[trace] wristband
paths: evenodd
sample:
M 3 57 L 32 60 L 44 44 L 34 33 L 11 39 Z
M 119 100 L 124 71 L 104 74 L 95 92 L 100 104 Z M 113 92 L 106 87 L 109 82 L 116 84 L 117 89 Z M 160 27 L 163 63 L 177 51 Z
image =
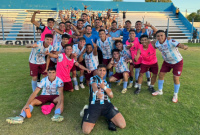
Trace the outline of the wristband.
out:
M 106 86 L 102 89 L 106 90 L 108 88 Z
M 94 91 L 95 95 L 96 95 L 98 91 L 98 89 L 95 93 Z

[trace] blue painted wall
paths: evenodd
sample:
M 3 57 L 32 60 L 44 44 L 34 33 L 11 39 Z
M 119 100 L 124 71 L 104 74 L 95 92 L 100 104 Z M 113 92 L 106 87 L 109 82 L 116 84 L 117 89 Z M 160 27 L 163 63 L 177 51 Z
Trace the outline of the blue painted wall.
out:
M 51 10 L 57 8 L 57 10 L 62 10 L 64 6 L 67 10 L 68 9 L 71 7 L 78 8 L 82 10 L 83 10 L 83 6 L 82 3 L 84 3 L 84 5 L 92 5 L 87 9 L 100 10 L 105 10 L 105 8 L 116 9 L 122 10 L 137 11 L 172 11 L 172 3 L 155 3 L 135 2 L 122 2 L 102 1 L 79 1 L 59 0 L 13 0 L 2 0 L 0 5 L 0 9 L 40 9 Z

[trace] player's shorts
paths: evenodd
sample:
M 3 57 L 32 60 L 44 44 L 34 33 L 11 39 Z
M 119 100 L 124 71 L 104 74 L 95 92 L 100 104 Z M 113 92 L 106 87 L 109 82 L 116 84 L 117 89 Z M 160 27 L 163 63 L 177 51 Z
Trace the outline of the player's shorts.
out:
M 51 60 L 50 59 L 49 67 L 54 67 L 58 64 L 56 63 Z
M 85 76 L 86 80 L 89 81 L 90 81 L 90 78 L 94 76 L 93 73 L 98 69 L 91 71 L 91 73 L 86 73 Z
M 83 70 L 84 69 L 80 69 L 77 65 L 76 68 L 77 71 Z M 83 66 L 84 66 L 84 61 L 78 63 Z
M 104 116 L 108 119 L 110 120 L 111 119 L 117 114 L 120 112 L 117 110 L 118 109 L 114 107 L 113 104 L 106 101 L 105 100 L 104 104 L 99 104 L 99 102 L 97 102 L 94 104 L 90 104 L 88 110 L 84 113 L 83 122 L 96 123 L 96 122 L 100 116 Z
M 44 73 L 44 72 L 46 68 L 46 64 L 34 64 L 29 62 L 30 72 L 30 76 L 37 76 L 38 74 L 39 73 L 43 75 L 47 75 L 47 73 Z
M 158 63 L 154 63 L 156 64 L 149 65 L 141 64 L 140 69 L 141 67 L 140 73 L 146 73 L 148 71 L 152 72 L 154 74 L 158 74 Z
M 44 104 L 48 102 L 53 102 L 55 98 L 56 98 L 60 95 L 41 95 L 34 98 L 42 102 L 42 104 Z
M 106 65 L 107 66 L 111 60 L 112 59 L 103 59 L 103 61 L 102 61 L 104 65 Z
M 141 64 L 136 64 L 135 63 L 134 68 L 140 68 Z
M 70 71 L 72 72 L 77 70 L 76 69 L 75 63 Z
M 65 91 L 69 91 L 73 89 L 73 85 L 71 80 L 70 82 L 64 82 L 64 85 L 63 90 Z
M 123 75 L 124 71 L 123 73 L 117 73 L 117 72 L 113 75 L 112 76 L 114 77 L 118 80 L 123 79 Z M 127 72 L 129 75 L 130 77 L 130 72 L 126 71 L 125 72 Z
M 176 76 L 181 76 L 181 75 L 183 68 L 183 60 L 181 60 L 181 61 L 175 64 L 170 64 L 164 61 L 161 68 L 160 72 L 170 72 L 172 68 L 173 70 L 173 74 Z
M 129 64 L 134 66 L 134 64 L 132 63 Z

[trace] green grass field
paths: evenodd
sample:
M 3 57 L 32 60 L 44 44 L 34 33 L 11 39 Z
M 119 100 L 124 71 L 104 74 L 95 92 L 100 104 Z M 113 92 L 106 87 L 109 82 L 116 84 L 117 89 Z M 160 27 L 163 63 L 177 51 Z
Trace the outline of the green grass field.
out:
M 144 80 L 141 93 L 138 95 L 134 95 L 134 88 L 128 90 L 127 94 L 121 94 L 122 86 L 118 87 L 114 84 L 111 86 L 114 93 L 114 97 L 111 101 L 119 110 L 125 118 L 127 125 L 126 129 L 117 129 L 117 132 L 108 131 L 106 120 L 102 117 L 100 118 L 91 134 L 106 135 L 116 134 L 121 135 L 162 135 L 160 134 L 169 135 L 195 135 L 200 134 L 200 102 L 199 98 L 200 94 L 200 86 L 199 82 L 200 76 L 199 70 L 200 62 L 200 44 L 189 44 L 189 49 L 186 51 L 179 49 L 184 59 L 184 66 L 182 75 L 180 79 L 181 84 L 178 103 L 174 103 L 171 101 L 173 94 L 173 82 L 172 73 L 168 73 L 165 78 L 164 88 L 164 92 L 163 96 L 152 96 L 147 89 L 146 81 Z M 6 121 L 6 117 L 18 116 L 23 106 L 24 106 L 32 91 L 31 86 L 31 78 L 29 75 L 29 68 L 28 59 L 30 52 L 7 52 L 9 49 L 18 46 L 0 46 L 0 122 L 0 135 L 20 135 L 24 134 L 33 135 L 55 135 L 59 134 L 72 135 L 82 134 L 81 127 L 81 121 L 82 119 L 79 115 L 80 111 L 84 105 L 88 103 L 89 91 L 88 87 L 85 89 L 81 89 L 72 93 L 66 92 L 64 94 L 65 102 L 63 115 L 65 119 L 63 122 L 59 123 L 52 122 L 50 118 L 54 115 L 54 110 L 48 115 L 42 114 L 41 107 L 34 107 L 31 119 L 26 119 L 22 125 L 9 125 Z M 160 52 L 157 52 L 158 61 L 160 68 L 163 61 Z M 157 81 L 155 87 L 157 90 Z M 18 48 L 24 48 L 23 46 Z

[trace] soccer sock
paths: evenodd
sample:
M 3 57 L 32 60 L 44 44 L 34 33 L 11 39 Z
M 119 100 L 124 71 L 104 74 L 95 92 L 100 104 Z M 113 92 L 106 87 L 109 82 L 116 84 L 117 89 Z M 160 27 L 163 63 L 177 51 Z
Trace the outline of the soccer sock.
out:
M 177 93 L 178 94 L 180 86 L 180 84 L 174 84 L 174 93 Z
M 83 83 L 84 76 L 80 76 L 80 77 L 79 80 L 80 78 L 80 83 Z
M 162 91 L 164 82 L 164 80 L 158 80 L 158 87 L 159 91 Z
M 127 83 L 129 83 L 124 81 L 123 84 L 123 89 L 126 88 L 127 88 Z
M 56 109 L 54 113 L 57 114 L 61 114 L 60 108 Z
M 78 85 L 78 82 L 76 77 L 71 79 L 73 80 L 75 86 Z
M 133 83 L 133 77 L 130 77 L 129 83 Z
M 140 69 L 141 68 L 135 68 L 135 79 L 138 80 Z
M 19 115 L 22 116 L 24 118 L 26 118 L 26 112 L 24 111 Z M 34 107 L 30 104 L 29 106 L 30 110 L 31 113 L 33 109 L 33 108 Z
M 150 72 L 148 70 L 146 73 L 146 77 L 149 78 L 150 78 Z
M 154 86 L 155 85 L 150 85 L 150 88 L 153 88 Z
M 138 88 L 141 89 L 141 84 L 138 84 Z
M 109 77 L 113 75 L 113 72 L 110 71 L 109 73 Z
M 33 81 L 32 79 L 32 88 L 33 92 L 34 92 L 37 86 L 37 81 Z

